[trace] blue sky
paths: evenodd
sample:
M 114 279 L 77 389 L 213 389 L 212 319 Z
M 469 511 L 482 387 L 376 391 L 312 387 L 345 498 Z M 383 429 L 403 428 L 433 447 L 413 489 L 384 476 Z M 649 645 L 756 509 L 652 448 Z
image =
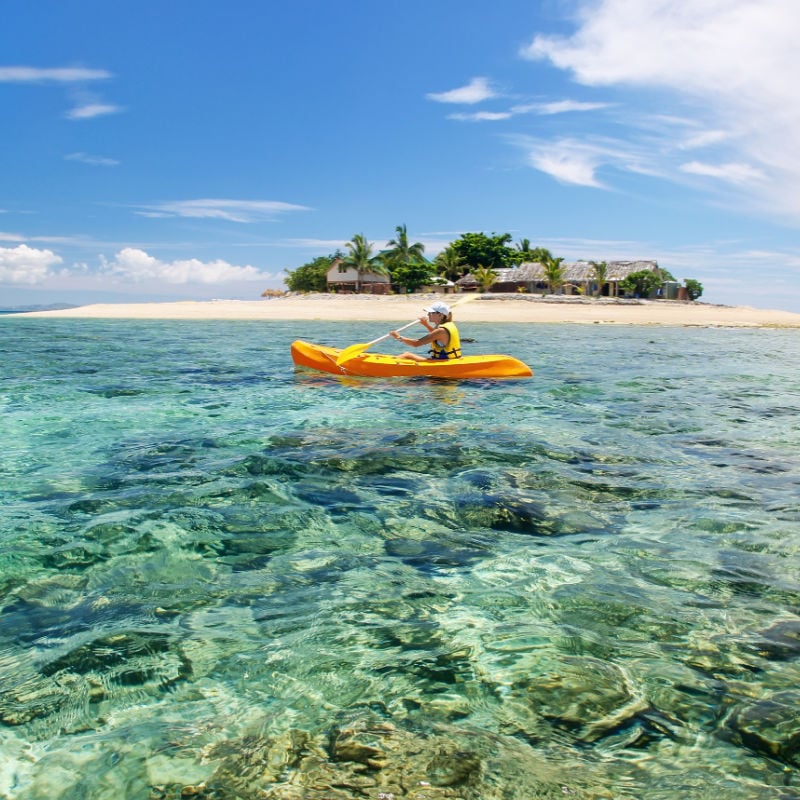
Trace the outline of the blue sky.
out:
M 695 278 L 705 286 L 704 301 L 800 311 L 800 92 L 800 4 L 795 0 L 502 0 L 491 3 L 474 0 L 225 0 L 4 0 L 0 44 L 0 306 L 40 303 L 259 297 L 265 288 L 282 288 L 285 271 L 334 251 L 359 232 L 381 249 L 402 223 L 431 257 L 464 232 L 511 233 L 568 260 L 656 259 L 678 279 Z

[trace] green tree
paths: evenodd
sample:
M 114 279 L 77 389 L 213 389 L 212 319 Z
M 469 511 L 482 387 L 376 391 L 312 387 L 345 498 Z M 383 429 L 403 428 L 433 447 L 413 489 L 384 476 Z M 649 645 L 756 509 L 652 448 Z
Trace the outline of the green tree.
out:
M 544 266 L 545 278 L 547 281 L 550 293 L 555 293 L 563 286 L 564 280 L 564 267 L 561 266 L 564 259 L 563 257 L 555 258 L 549 254 L 539 262 Z
M 433 264 L 424 259 L 417 261 L 413 261 L 406 263 L 397 263 L 392 268 L 392 279 L 393 283 L 409 292 L 413 292 L 417 290 L 422 286 L 429 284 L 435 275 L 435 269 Z
M 397 238 L 388 242 L 387 246 L 388 250 L 384 255 L 384 260 L 390 268 L 394 270 L 395 266 L 403 264 L 407 265 L 413 262 L 419 262 L 424 260 L 424 244 L 418 242 L 413 244 L 409 243 L 406 224 L 395 227 Z
M 546 258 L 551 256 L 550 251 L 542 247 L 531 248 L 529 240 L 525 239 L 521 239 L 512 252 L 512 263 L 516 265 L 524 263 L 543 263 Z
M 690 299 L 693 301 L 699 298 L 703 293 L 703 287 L 701 283 L 694 279 L 685 279 L 684 284 Z
M 513 265 L 517 265 L 529 261 L 531 249 L 530 240 L 526 238 L 521 238 L 512 250 L 511 261 Z
M 671 281 L 675 281 L 674 277 L 668 270 L 659 267 L 658 270 L 660 274 L 662 282 Z
M 367 271 L 382 275 L 388 274 L 388 269 L 384 264 L 380 255 L 372 256 L 372 246 L 363 234 L 356 234 L 345 244 L 349 252 L 344 257 L 340 266 L 341 272 L 351 267 L 357 271 L 356 292 L 360 291 L 363 276 Z
M 452 243 L 451 246 L 464 263 L 468 270 L 473 272 L 481 265 L 491 269 L 497 269 L 509 267 L 516 263 L 515 258 L 516 251 L 508 245 L 512 238 L 510 233 L 488 236 L 483 233 L 466 233 Z
M 603 288 L 607 281 L 608 269 L 608 263 L 604 261 L 599 262 L 591 261 L 589 262 L 593 269 L 593 277 L 597 284 L 595 296 L 601 296 Z
M 294 270 L 286 269 L 287 275 L 284 281 L 290 291 L 309 292 L 324 292 L 327 288 L 326 275 L 332 264 L 343 256 L 342 252 L 337 250 L 334 254 L 318 257 Z
M 632 273 L 622 280 L 619 285 L 620 290 L 626 294 L 631 294 L 645 298 L 649 296 L 662 285 L 662 278 L 660 272 L 656 272 L 648 270 L 641 270 Z
M 472 273 L 476 279 L 480 287 L 482 292 L 487 292 L 496 281 L 497 277 L 497 273 L 489 267 L 479 265 Z
M 465 261 L 456 251 L 451 244 L 437 255 L 434 262 L 439 274 L 448 279 L 454 281 L 462 277 L 464 273 Z

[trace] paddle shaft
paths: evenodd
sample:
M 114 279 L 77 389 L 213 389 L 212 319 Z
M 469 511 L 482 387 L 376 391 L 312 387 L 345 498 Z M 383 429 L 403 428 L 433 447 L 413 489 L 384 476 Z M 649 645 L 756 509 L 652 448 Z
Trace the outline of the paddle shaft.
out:
M 390 337 L 392 332 L 390 332 L 381 336 L 374 340 L 364 345 L 365 349 L 386 339 Z M 418 323 L 419 323 L 419 318 L 409 323 L 396 330 L 399 332 L 405 330 Z
M 337 367 L 348 361 L 360 355 L 375 344 L 386 339 L 392 335 L 392 331 L 368 343 L 351 345 L 341 352 L 336 361 Z M 477 294 L 463 297 L 457 301 L 451 306 L 451 310 L 466 302 L 476 298 Z M 404 330 L 421 321 L 417 319 L 396 330 L 399 332 Z

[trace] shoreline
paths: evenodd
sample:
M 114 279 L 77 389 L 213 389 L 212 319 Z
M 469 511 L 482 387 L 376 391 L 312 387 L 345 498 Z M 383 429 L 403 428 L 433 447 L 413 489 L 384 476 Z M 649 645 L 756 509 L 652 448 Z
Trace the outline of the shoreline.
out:
M 310 293 L 255 300 L 226 300 L 101 304 L 95 304 L 66 309 L 24 312 L 2 315 L 6 317 L 181 320 L 304 321 L 382 321 L 389 323 L 410 321 L 422 315 L 424 307 L 438 299 L 454 306 L 453 313 L 455 322 L 569 323 L 671 326 L 800 328 L 800 314 L 786 311 L 706 304 L 699 301 L 651 300 L 504 294 L 482 294 L 346 295 Z

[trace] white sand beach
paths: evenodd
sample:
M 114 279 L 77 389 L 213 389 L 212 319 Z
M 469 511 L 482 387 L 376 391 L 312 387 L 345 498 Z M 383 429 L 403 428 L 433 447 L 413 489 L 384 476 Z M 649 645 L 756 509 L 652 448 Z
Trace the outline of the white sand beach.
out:
M 455 322 L 470 322 L 628 324 L 637 325 L 800 328 L 800 314 L 786 311 L 706 304 L 699 301 L 643 300 L 498 294 L 339 295 L 310 293 L 288 295 L 251 301 L 225 300 L 122 304 L 98 304 L 60 310 L 28 312 L 27 317 L 213 320 L 265 320 L 385 321 L 388 325 L 410 321 L 421 315 L 424 307 L 437 299 L 452 304 Z

